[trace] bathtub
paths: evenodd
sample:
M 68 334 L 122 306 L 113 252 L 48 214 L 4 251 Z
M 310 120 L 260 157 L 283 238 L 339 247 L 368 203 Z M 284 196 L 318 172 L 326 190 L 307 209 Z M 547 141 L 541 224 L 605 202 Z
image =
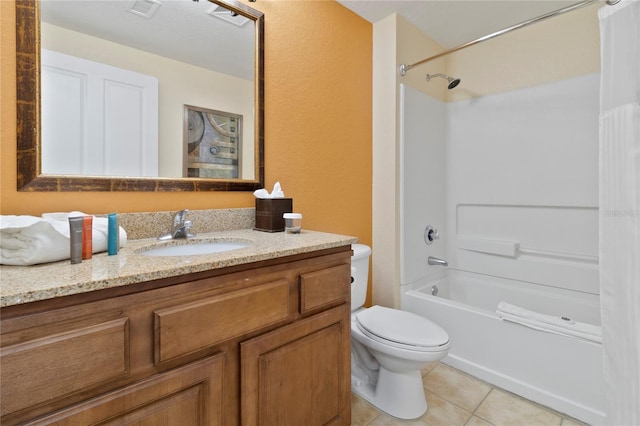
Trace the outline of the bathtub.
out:
M 495 312 L 499 302 L 503 301 L 540 313 L 565 316 L 580 322 L 600 325 L 599 295 L 584 293 L 456 270 L 448 269 L 428 280 L 403 286 L 402 309 L 421 315 L 435 322 L 448 332 L 451 342 L 449 354 L 442 362 L 516 394 L 591 424 L 604 424 L 605 420 L 601 345 L 590 341 L 548 333 L 499 319 Z M 437 296 L 432 295 L 435 285 L 437 289 Z

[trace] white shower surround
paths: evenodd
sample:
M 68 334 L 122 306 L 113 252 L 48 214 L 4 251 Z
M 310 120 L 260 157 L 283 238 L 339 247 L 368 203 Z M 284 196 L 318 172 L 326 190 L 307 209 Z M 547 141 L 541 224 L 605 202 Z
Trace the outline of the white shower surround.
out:
M 400 190 L 401 226 L 400 276 L 403 293 L 417 283 L 427 282 L 441 270 L 426 263 L 427 256 L 445 257 L 452 268 L 510 280 L 512 285 L 532 283 L 543 288 L 569 290 L 598 297 L 598 128 L 599 74 L 592 74 L 511 92 L 446 104 L 403 85 L 401 91 L 401 186 Z M 441 239 L 427 247 L 422 234 L 428 224 L 440 230 Z M 473 373 L 483 366 L 471 358 L 467 366 L 457 363 L 456 367 Z M 497 370 L 494 378 L 482 377 L 493 383 L 504 385 Z M 561 408 L 546 397 L 538 402 Z M 585 412 L 599 411 L 601 407 L 587 407 Z M 522 368 L 526 370 L 528 360 L 522 358 Z M 571 395 L 556 395 L 560 399 L 571 399 Z M 584 415 L 586 421 L 593 421 L 593 415 Z M 455 357 L 455 341 L 450 352 Z M 464 90 L 464 75 L 463 82 L 458 90 Z M 594 374 L 586 369 L 585 375 Z

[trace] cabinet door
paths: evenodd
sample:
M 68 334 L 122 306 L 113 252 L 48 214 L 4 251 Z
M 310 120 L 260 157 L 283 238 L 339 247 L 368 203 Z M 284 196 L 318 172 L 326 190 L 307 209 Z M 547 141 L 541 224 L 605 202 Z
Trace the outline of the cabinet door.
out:
M 86 425 L 90 424 L 111 425 L 178 425 L 185 426 L 198 425 L 202 426 L 222 425 L 222 404 L 224 356 L 219 354 L 149 378 L 66 409 L 27 424 L 32 425 Z
M 241 344 L 241 419 L 243 425 L 309 426 L 330 424 L 335 425 L 350 425 L 350 307 L 345 304 L 255 338 Z

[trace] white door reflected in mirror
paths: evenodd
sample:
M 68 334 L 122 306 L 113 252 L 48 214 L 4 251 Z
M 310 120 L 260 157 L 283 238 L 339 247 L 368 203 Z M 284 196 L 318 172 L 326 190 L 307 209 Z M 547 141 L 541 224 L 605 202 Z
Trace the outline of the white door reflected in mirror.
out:
M 109 176 L 158 176 L 158 80 L 154 77 L 44 49 L 41 53 L 42 81 L 42 172 L 53 174 Z

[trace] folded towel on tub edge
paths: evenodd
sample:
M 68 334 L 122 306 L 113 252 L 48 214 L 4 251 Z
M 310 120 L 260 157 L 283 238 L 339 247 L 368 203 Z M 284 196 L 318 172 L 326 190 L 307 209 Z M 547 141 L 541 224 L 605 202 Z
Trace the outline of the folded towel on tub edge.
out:
M 532 311 L 504 302 L 500 302 L 496 311 L 497 315 L 502 319 L 520 324 L 531 328 L 556 334 L 580 338 L 599 343 L 602 343 L 601 326 L 578 322 L 572 320 L 568 318 L 543 314 Z

